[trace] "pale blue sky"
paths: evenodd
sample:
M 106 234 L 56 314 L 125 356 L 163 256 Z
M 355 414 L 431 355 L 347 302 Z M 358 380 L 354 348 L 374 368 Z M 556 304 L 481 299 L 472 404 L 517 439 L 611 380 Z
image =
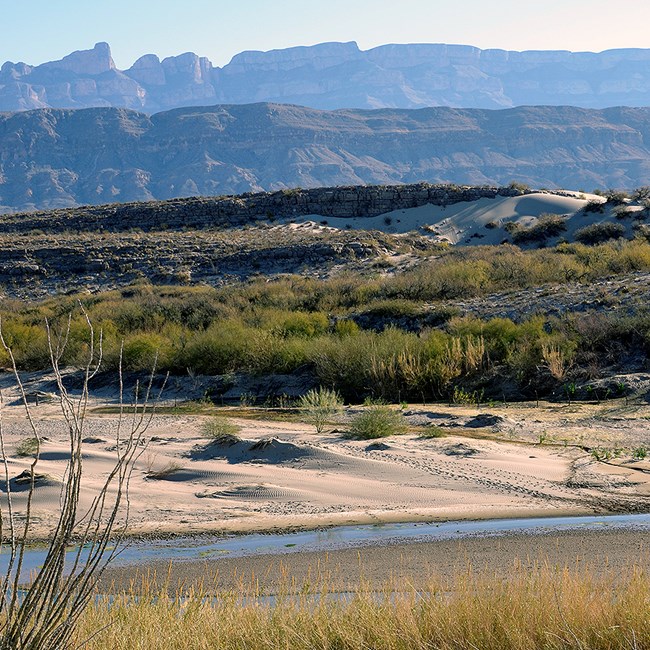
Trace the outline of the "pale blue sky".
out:
M 216 65 L 225 65 L 235 53 L 245 50 L 265 50 L 330 41 L 356 41 L 363 50 L 386 43 L 430 42 L 469 44 L 484 48 L 495 47 L 506 49 L 559 49 L 599 51 L 606 49 L 632 47 L 650 47 L 650 5 L 643 0 L 548 0 L 532 3 L 520 0 L 242 0 L 231 2 L 220 0 L 31 0 L 20 4 L 14 0 L 0 0 L 0 63 L 7 60 L 36 64 L 59 58 L 74 50 L 91 48 L 97 41 L 109 41 L 117 67 L 126 68 L 143 53 L 155 53 L 162 57 L 192 51 L 209 58 Z

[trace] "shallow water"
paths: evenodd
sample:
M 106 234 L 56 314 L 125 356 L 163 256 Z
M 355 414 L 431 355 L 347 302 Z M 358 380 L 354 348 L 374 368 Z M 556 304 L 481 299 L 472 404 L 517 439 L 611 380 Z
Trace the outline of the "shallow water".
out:
M 147 541 L 127 542 L 112 566 L 135 565 L 155 561 L 170 561 L 195 560 L 203 558 L 238 557 L 265 554 L 334 550 L 345 547 L 359 547 L 371 545 L 475 537 L 495 536 L 510 533 L 541 534 L 566 530 L 597 530 L 630 529 L 650 531 L 650 514 L 484 520 L 478 521 L 458 521 L 431 523 L 402 523 L 335 527 L 321 530 L 276 534 L 254 534 L 224 537 L 206 536 Z M 38 568 L 45 558 L 46 549 L 33 549 L 26 553 L 24 565 L 24 575 Z M 6 569 L 9 555 L 5 551 L 0 556 L 0 576 Z

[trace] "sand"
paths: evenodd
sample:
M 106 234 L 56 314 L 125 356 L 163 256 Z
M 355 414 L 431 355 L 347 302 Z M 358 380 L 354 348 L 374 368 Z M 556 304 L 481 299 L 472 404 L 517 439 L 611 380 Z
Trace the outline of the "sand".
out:
M 567 215 L 567 233 L 571 233 L 578 228 L 596 221 L 613 220 L 612 214 L 592 214 L 585 216 L 579 211 L 590 201 L 605 201 L 602 197 L 591 194 L 566 192 L 561 195 L 543 192 L 536 192 L 520 196 L 485 198 L 469 202 L 461 202 L 445 206 L 425 205 L 415 208 L 398 210 L 374 217 L 323 217 L 319 215 L 311 215 L 291 220 L 292 227 L 319 229 L 325 228 L 375 230 L 396 234 L 418 231 L 430 235 L 434 241 L 461 244 L 498 245 L 507 235 L 501 227 L 508 222 L 515 222 L 524 227 L 532 226 L 543 214 Z
M 204 532 L 238 532 L 287 530 L 345 524 L 650 511 L 650 462 L 631 459 L 630 451 L 647 439 L 647 404 L 634 410 L 612 409 L 611 403 L 602 410 L 551 405 L 538 408 L 515 407 L 477 411 L 476 407 L 408 407 L 405 412 L 412 432 L 386 439 L 379 447 L 368 441 L 350 440 L 341 435 L 351 414 L 345 412 L 335 431 L 318 435 L 309 423 L 231 418 L 239 426 L 241 439 L 233 444 L 214 443 L 202 436 L 202 425 L 212 416 L 188 414 L 156 415 L 150 425 L 130 482 L 130 535 L 191 535 Z M 44 441 L 37 472 L 44 475 L 36 488 L 34 537 L 44 537 L 57 518 L 60 490 L 68 457 L 66 428 L 54 404 L 42 403 L 31 410 Z M 117 416 L 91 413 L 85 423 L 84 470 L 81 510 L 89 506 L 114 462 Z M 9 475 L 12 479 L 29 467 L 30 459 L 15 456 L 19 443 L 30 435 L 22 407 L 5 405 L 3 415 Z M 628 451 L 607 463 L 599 462 L 585 449 L 602 443 Z M 19 514 L 26 504 L 26 490 L 14 484 L 14 506 Z M 446 434 L 441 438 L 424 439 L 418 435 L 436 423 Z

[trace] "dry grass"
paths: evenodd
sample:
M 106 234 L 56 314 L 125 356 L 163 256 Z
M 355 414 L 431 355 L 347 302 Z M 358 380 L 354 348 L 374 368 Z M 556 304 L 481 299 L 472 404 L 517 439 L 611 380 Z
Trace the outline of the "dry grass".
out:
M 111 601 L 100 600 L 88 610 L 79 633 L 79 640 L 101 630 L 85 647 L 89 650 L 130 650 L 137 648 L 152 650 L 264 649 L 399 650 L 439 649 L 444 650 L 516 650 L 573 648 L 583 650 L 641 649 L 650 647 L 649 604 L 650 580 L 640 567 L 631 568 L 625 576 L 611 574 L 606 571 L 563 570 L 547 568 L 531 571 L 514 568 L 509 576 L 482 577 L 469 571 L 445 582 L 432 579 L 427 590 L 421 592 L 403 583 L 388 584 L 379 590 L 366 583 L 342 599 L 331 598 L 327 579 L 304 585 L 288 584 L 272 603 L 259 599 L 255 589 L 206 598 L 207 591 L 195 591 L 180 599 L 146 589 L 137 600 L 128 594 Z

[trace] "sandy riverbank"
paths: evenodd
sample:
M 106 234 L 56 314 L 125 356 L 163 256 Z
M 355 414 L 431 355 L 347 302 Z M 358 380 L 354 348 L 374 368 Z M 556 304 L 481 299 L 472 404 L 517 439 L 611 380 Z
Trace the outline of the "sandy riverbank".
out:
M 478 412 L 475 407 L 409 407 L 405 412 L 412 432 L 377 442 L 346 439 L 340 432 L 346 428 L 345 420 L 333 425 L 339 430 L 318 435 L 310 425 L 294 421 L 253 420 L 234 416 L 241 438 L 229 445 L 206 440 L 201 429 L 210 416 L 190 414 L 156 415 L 145 435 L 143 449 L 130 480 L 130 535 L 190 535 L 206 532 L 242 532 L 283 530 L 345 524 L 541 516 L 650 511 L 650 462 L 631 458 L 629 451 L 647 439 L 647 405 L 629 411 L 609 406 L 496 407 Z M 42 404 L 31 409 L 43 441 L 37 472 L 44 476 L 36 487 L 34 536 L 44 535 L 55 519 L 67 458 L 67 429 L 53 404 Z M 90 504 L 115 460 L 116 416 L 91 414 L 85 422 L 83 508 Z M 21 407 L 4 406 L 3 413 L 5 443 L 10 477 L 16 477 L 29 466 L 30 458 L 17 456 L 21 443 L 31 435 Z M 612 464 L 600 462 L 585 449 L 599 444 L 628 450 Z M 14 485 L 13 506 L 20 512 L 28 492 Z M 445 434 L 441 438 L 420 437 L 434 425 Z

